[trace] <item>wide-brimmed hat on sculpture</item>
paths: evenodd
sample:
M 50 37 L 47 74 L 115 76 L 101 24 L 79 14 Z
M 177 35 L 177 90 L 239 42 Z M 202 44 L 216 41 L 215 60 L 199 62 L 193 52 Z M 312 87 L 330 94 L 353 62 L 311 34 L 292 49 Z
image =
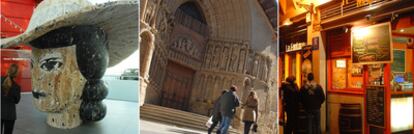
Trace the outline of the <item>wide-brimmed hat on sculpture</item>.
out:
M 74 25 L 95 25 L 103 29 L 107 35 L 109 58 L 109 67 L 114 66 L 137 50 L 138 46 L 138 36 L 137 32 L 138 28 L 138 0 L 124 0 L 112 1 L 100 4 L 93 4 L 86 0 L 44 0 L 35 9 L 29 23 L 28 27 L 25 32 L 15 37 L 5 38 L 1 39 L 1 48 L 5 48 L 21 44 L 29 44 L 30 41 L 34 40 L 51 31 L 62 27 Z

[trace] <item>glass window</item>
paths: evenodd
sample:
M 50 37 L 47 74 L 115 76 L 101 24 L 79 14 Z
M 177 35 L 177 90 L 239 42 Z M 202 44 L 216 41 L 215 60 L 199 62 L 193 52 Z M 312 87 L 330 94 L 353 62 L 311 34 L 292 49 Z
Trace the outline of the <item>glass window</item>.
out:
M 332 67 L 332 73 L 331 71 L 332 77 L 332 88 L 335 89 L 357 88 L 362 88 L 363 82 L 363 69 L 362 65 L 356 65 L 352 64 L 352 61 L 350 57 L 346 57 L 348 58 L 337 58 L 333 60 Z
M 391 65 L 391 75 L 390 73 L 391 87 L 392 91 L 396 92 L 401 91 L 413 91 L 413 62 L 412 64 L 413 58 L 413 51 L 412 46 L 409 46 L 409 43 L 407 43 L 410 38 L 402 36 L 393 36 L 393 38 L 399 39 L 393 41 L 393 62 Z

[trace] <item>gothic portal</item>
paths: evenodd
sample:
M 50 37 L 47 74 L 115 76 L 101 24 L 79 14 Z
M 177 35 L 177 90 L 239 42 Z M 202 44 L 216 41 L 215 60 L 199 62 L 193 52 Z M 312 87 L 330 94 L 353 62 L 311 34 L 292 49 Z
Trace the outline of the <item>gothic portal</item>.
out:
M 219 96 L 222 90 L 227 89 L 233 84 L 239 87 L 238 94 L 243 102 L 249 91 L 255 89 L 260 99 L 259 105 L 261 132 L 272 133 L 277 131 L 277 92 L 276 88 L 277 54 L 276 37 L 274 21 L 268 14 L 266 9 L 272 9 L 276 11 L 276 7 L 272 3 L 264 4 L 258 0 L 220 0 L 216 1 L 202 0 L 141 0 L 140 23 L 140 83 L 141 97 L 140 104 L 152 104 L 205 115 L 209 115 L 215 101 Z M 233 127 L 238 128 L 241 123 L 240 119 L 235 119 Z M 238 109 L 239 118 L 241 113 Z

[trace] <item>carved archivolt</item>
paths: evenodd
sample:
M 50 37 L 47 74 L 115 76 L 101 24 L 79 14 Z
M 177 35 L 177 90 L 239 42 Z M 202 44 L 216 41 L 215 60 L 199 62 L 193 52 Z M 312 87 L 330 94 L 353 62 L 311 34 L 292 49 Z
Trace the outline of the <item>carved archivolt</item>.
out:
M 193 57 L 191 58 L 201 59 L 201 52 L 202 48 L 198 46 L 201 46 L 196 44 L 190 39 L 192 38 L 184 37 L 179 37 L 170 47 L 170 48 L 181 52 L 187 54 L 187 55 Z

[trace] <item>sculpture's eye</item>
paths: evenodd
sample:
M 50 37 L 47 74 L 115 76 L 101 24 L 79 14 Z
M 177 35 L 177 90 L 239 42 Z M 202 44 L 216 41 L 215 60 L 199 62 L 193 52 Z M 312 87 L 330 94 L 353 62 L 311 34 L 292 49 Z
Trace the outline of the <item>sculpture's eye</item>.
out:
M 48 71 L 52 71 L 56 70 L 62 66 L 63 64 L 63 60 L 61 58 L 55 57 L 51 57 L 53 58 L 48 58 L 41 61 L 40 64 L 40 68 L 43 70 Z

